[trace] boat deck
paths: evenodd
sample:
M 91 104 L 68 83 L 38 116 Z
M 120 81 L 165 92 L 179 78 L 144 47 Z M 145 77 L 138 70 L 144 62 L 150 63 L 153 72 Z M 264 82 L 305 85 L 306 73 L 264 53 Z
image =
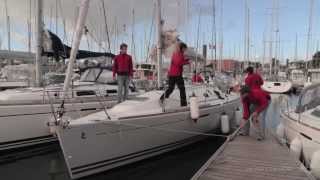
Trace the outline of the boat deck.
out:
M 236 136 L 232 141 L 229 137 L 223 146 L 209 159 L 193 177 L 192 180 L 245 180 L 249 179 L 270 180 L 300 180 L 315 179 L 295 157 L 289 151 L 288 146 L 280 145 L 275 138 L 269 136 L 265 141 L 258 141 L 249 136 Z

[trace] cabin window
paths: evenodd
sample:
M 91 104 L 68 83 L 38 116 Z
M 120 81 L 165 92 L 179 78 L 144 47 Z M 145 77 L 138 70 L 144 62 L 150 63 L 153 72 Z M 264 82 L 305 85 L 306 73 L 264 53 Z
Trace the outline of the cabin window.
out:
M 107 94 L 113 94 L 117 93 L 117 90 L 115 89 L 109 89 L 111 90 L 106 90 Z
M 96 81 L 96 79 L 100 72 L 100 69 L 96 68 L 92 69 L 87 69 L 80 78 L 80 81 L 83 82 L 92 82 Z
M 116 85 L 116 80 L 113 79 L 113 75 L 112 71 L 104 69 L 99 76 L 97 80 L 98 83 L 108 84 L 112 85 Z
M 78 91 L 76 92 L 77 96 L 89 96 L 96 95 L 95 91 L 87 90 L 88 91 L 85 90 L 83 91 Z

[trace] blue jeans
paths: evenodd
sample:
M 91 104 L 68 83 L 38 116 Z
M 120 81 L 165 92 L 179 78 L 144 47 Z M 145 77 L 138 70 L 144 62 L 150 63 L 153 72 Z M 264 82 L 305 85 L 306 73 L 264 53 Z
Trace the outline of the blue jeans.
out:
M 268 108 L 270 104 L 270 103 L 269 101 L 268 105 L 264 111 L 260 112 L 258 120 L 259 120 L 258 136 L 262 137 L 260 138 L 265 138 L 266 134 L 266 120 Z
M 266 132 L 266 120 L 268 108 L 270 104 L 270 102 L 269 102 L 267 107 L 261 113 L 260 111 L 258 119 L 259 121 L 259 127 L 255 127 L 257 135 L 262 138 L 265 138 Z M 249 135 L 250 127 L 250 122 L 247 122 L 245 126 L 242 128 L 241 133 L 241 134 L 245 135 Z M 255 108 L 254 105 L 250 105 L 249 110 L 250 108 L 250 114 L 252 114 L 253 113 Z
M 119 75 L 117 76 L 118 90 L 118 103 L 120 103 L 126 100 L 128 96 L 129 84 L 129 80 L 130 82 L 129 76 L 125 75 Z

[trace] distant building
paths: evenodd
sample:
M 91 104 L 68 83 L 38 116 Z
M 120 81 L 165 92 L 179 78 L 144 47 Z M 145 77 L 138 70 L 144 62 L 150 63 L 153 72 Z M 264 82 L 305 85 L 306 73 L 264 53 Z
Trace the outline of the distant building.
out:
M 220 68 L 222 72 L 235 73 L 237 73 L 241 71 L 242 67 L 242 62 L 238 61 L 239 60 L 229 59 L 223 59 L 222 61 L 216 60 L 218 61 L 212 60 L 207 60 L 207 65 L 211 65 L 213 69 L 215 69 L 219 67 L 219 70 Z

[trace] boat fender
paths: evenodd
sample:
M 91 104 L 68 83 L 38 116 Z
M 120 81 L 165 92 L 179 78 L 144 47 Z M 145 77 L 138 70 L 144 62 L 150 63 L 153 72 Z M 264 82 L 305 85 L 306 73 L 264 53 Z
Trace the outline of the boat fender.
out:
M 285 136 L 284 138 L 285 134 L 285 131 L 283 123 L 281 123 L 277 126 L 276 130 L 276 134 L 279 141 L 283 144 L 285 144 Z
M 230 129 L 230 124 L 228 115 L 224 112 L 221 114 L 221 129 L 222 133 L 226 134 L 229 133 Z
M 297 137 L 296 137 L 291 141 L 290 146 L 290 151 L 294 154 L 297 159 L 299 159 L 301 155 L 302 151 L 302 144 L 301 140 Z
M 55 135 L 56 135 L 56 130 L 57 132 L 56 126 L 57 128 L 57 122 L 55 118 L 53 116 L 49 121 L 48 123 L 47 121 L 47 127 L 48 125 L 50 134 Z
M 310 168 L 311 172 L 315 177 L 320 179 L 320 150 L 317 151 L 312 154 L 312 156 L 310 164 Z
M 195 121 L 196 122 L 198 120 L 199 116 L 199 106 L 197 96 L 195 96 L 194 92 L 190 98 L 190 111 L 191 119 Z
M 242 113 L 239 108 L 236 108 L 235 113 L 235 118 L 237 126 L 240 126 L 240 123 L 242 119 Z

